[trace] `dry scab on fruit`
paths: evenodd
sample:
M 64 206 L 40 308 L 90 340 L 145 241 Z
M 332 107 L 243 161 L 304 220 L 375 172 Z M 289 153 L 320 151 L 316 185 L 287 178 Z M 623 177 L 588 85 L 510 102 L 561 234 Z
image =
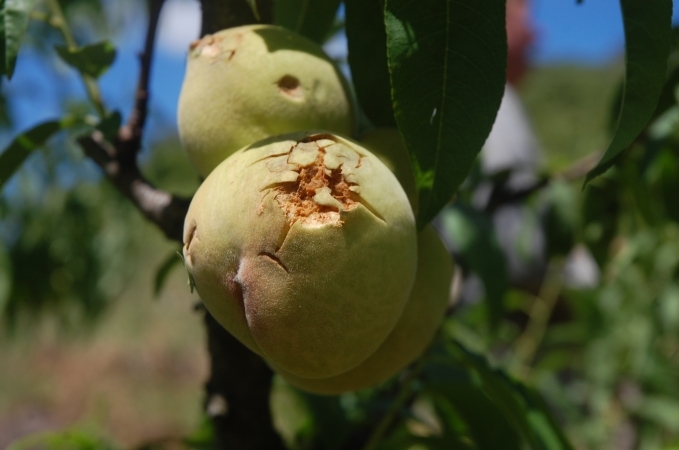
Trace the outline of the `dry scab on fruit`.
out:
M 184 234 L 186 266 L 206 307 L 221 324 L 248 347 L 287 372 L 306 378 L 326 378 L 343 373 L 364 361 L 381 345 L 398 321 L 411 291 L 416 271 L 417 247 L 414 217 L 405 193 L 392 173 L 372 154 L 354 142 L 328 133 L 296 133 L 264 140 L 238 151 L 222 163 L 208 176 L 195 195 L 186 218 Z
M 207 176 L 218 164 L 240 148 L 267 137 L 301 130 L 324 129 L 344 135 L 352 135 L 356 123 L 353 101 L 347 84 L 340 72 L 317 44 L 284 28 L 268 25 L 250 25 L 223 30 L 193 43 L 189 52 L 186 73 L 178 104 L 178 122 L 180 138 L 193 164 L 202 176 Z
M 307 379 L 293 375 L 274 367 L 282 377 L 292 384 L 302 389 L 319 394 L 336 394 L 365 388 L 377 385 L 404 368 L 422 354 L 433 338 L 444 317 L 444 313 L 449 301 L 449 292 L 453 274 L 453 266 L 449 255 L 433 227 L 429 225 L 418 235 L 418 262 L 416 279 L 409 299 L 402 315 L 394 329 L 382 344 L 371 356 L 358 366 L 340 375 L 323 379 Z

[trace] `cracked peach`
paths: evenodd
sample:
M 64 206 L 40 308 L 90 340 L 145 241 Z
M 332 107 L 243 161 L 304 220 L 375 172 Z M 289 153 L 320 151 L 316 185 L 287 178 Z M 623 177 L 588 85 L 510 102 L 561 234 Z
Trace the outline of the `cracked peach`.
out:
M 386 380 L 409 365 L 423 353 L 432 340 L 444 317 L 444 313 L 449 301 L 449 294 L 453 273 L 452 260 L 433 227 L 429 225 L 418 234 L 418 262 L 416 278 L 411 294 L 400 319 L 388 337 L 373 354 L 358 366 L 340 375 L 323 379 L 307 379 L 296 376 L 274 367 L 279 374 L 290 383 L 304 390 L 319 394 L 332 395 L 374 386 Z
M 325 132 L 298 132 L 261 141 L 238 151 L 224 161 L 208 176 L 194 196 L 185 220 L 183 252 L 187 269 L 205 306 L 223 326 L 248 347 L 287 372 L 306 378 L 325 378 L 343 373 L 364 361 L 382 344 L 399 320 L 414 282 L 417 260 L 417 243 L 414 217 L 405 193 L 392 173 L 376 157 L 353 141 Z
M 206 36 L 192 44 L 189 53 L 185 77 L 178 104 L 178 123 L 180 138 L 193 164 L 201 176 L 207 176 L 218 164 L 240 148 L 267 137 L 301 130 L 322 129 L 351 136 L 355 126 L 355 106 L 346 81 L 333 63 L 316 43 L 282 27 L 267 25 L 248 25 L 225 30 Z

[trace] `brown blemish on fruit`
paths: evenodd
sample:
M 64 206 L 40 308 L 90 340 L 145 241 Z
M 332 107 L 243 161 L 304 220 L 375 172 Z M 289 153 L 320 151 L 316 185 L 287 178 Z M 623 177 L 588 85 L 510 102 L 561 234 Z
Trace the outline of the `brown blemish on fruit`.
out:
M 190 54 L 195 57 L 203 57 L 207 58 L 209 62 L 214 62 L 222 54 L 226 56 L 227 61 L 230 61 L 234 56 L 236 52 L 236 48 L 242 39 L 242 35 L 237 35 L 228 42 L 235 41 L 233 48 L 224 48 L 223 42 L 224 38 L 219 35 L 207 35 L 200 39 L 192 42 L 189 47 Z
M 311 164 L 299 168 L 297 181 L 288 183 L 282 183 L 274 188 L 276 192 L 275 198 L 284 212 L 289 224 L 299 222 L 310 225 L 318 225 L 330 223 L 341 227 L 340 211 L 349 211 L 357 206 L 356 194 L 350 189 L 357 184 L 347 182 L 340 167 L 333 169 L 328 169 L 325 164 L 325 151 L 319 147 L 317 156 Z
M 304 98 L 304 93 L 301 86 L 299 78 L 286 74 L 278 80 L 277 85 L 280 93 L 294 100 L 300 101 Z
M 192 257 L 190 251 L 191 244 L 195 237 L 197 241 L 196 235 L 197 229 L 197 224 L 194 219 L 190 225 L 188 235 L 185 242 L 184 246 L 184 250 L 185 258 L 188 264 L 192 264 Z

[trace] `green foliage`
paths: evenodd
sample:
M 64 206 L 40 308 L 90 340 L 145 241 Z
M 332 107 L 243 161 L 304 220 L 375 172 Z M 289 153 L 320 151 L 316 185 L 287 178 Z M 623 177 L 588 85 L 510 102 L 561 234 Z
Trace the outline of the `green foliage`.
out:
M 28 24 L 29 18 L 29 14 L 33 5 L 33 0 L 1 0 L 0 5 L 0 74 L 4 74 L 10 79 L 13 74 L 22 40 Z
M 458 204 L 452 207 L 446 208 L 441 215 L 441 224 L 444 231 L 456 245 L 456 251 L 459 255 L 460 263 L 480 277 L 484 285 L 486 293 L 485 298 L 488 311 L 488 322 L 491 330 L 496 328 L 505 311 L 503 300 L 509 286 L 508 271 L 504 254 L 498 243 L 493 230 L 493 226 L 489 217 L 465 205 Z
M 36 126 L 16 137 L 4 151 L 0 155 L 0 189 L 22 164 L 31 152 L 43 146 L 49 138 L 62 128 L 62 123 L 56 120 L 46 122 Z
M 622 153 L 633 141 L 645 127 L 655 111 L 665 81 L 667 62 L 672 37 L 671 26 L 672 0 L 660 0 L 649 4 L 642 0 L 621 0 L 626 40 L 626 68 L 625 83 L 617 126 L 612 141 L 601 160 L 588 174 L 585 180 L 585 184 L 612 167 Z
M 65 46 L 55 46 L 55 49 L 59 56 L 68 64 L 80 72 L 94 78 L 98 78 L 106 72 L 115 59 L 116 55 L 116 50 L 112 43 L 107 41 L 85 46 L 80 48 L 72 49 Z
M 352 74 L 354 87 L 360 107 L 372 124 L 379 127 L 388 126 L 392 127 L 396 126 L 392 103 L 390 82 L 387 58 L 387 38 L 384 26 L 383 2 L 379 0 L 345 0 L 346 16 L 346 24 L 345 28 L 348 44 L 348 61 Z M 368 41 L 372 45 L 364 45 Z
M 35 434 L 19 440 L 9 446 L 7 450 L 30 450 L 34 449 L 49 450 L 117 450 L 119 447 L 100 437 L 78 430 L 71 430 L 67 431 Z
M 476 157 L 491 129 L 504 92 L 507 51 L 504 27 L 505 2 L 497 0 L 483 2 L 469 1 L 419 1 L 389 0 L 386 4 L 385 16 L 389 65 L 391 77 L 392 95 L 397 123 L 410 153 L 419 194 L 418 225 L 420 229 L 429 222 L 452 197 L 469 173 Z
M 27 314 L 34 316 L 42 312 L 49 312 L 60 317 L 65 326 L 77 326 L 99 316 L 110 300 L 120 294 L 135 267 L 129 263 L 135 258 L 133 235 L 129 229 L 135 221 L 130 205 L 108 186 L 101 184 L 81 184 L 69 192 L 55 186 L 48 187 L 39 200 L 23 202 L 9 207 L 2 219 L 10 230 L 17 230 L 9 236 L 8 252 L 13 276 L 8 300 L 0 315 L 8 324 L 13 325 Z

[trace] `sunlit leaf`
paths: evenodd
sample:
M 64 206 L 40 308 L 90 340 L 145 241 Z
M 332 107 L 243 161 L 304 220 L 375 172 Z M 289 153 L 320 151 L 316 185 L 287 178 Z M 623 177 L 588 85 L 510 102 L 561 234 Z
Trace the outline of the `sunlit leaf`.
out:
M 505 0 L 423 0 L 416 2 L 408 0 L 387 0 L 385 17 L 389 66 L 391 75 L 392 95 L 397 122 L 411 155 L 419 193 L 418 228 L 425 226 L 452 197 L 468 174 L 492 127 L 504 93 L 507 52 L 505 25 Z
M 620 0 L 622 10 L 626 43 L 626 71 L 620 111 L 614 136 L 604 155 L 595 168 L 587 174 L 585 184 L 612 167 L 623 153 L 649 122 L 654 113 L 666 79 L 666 70 L 672 35 L 671 25 L 672 9 L 672 0 L 658 0 L 651 2 L 644 0 Z
M 346 31 L 348 50 L 348 61 L 351 68 L 352 80 L 360 107 L 374 126 L 396 126 L 392 103 L 390 81 L 387 56 L 387 44 L 382 0 L 345 0 L 346 14 Z
M 279 25 L 294 31 L 318 43 L 322 43 L 327 39 L 336 15 L 341 0 L 276 0 L 274 7 L 274 24 Z
M 99 77 L 105 73 L 114 61 L 116 56 L 116 50 L 113 44 L 107 40 L 99 43 L 94 44 L 75 49 L 71 49 L 64 46 L 55 46 L 55 49 L 59 55 L 65 62 L 84 74 L 95 78 Z
M 9 79 L 13 74 L 20 46 L 29 21 L 29 14 L 33 6 L 34 0 L 0 0 L 0 7 L 2 16 L 0 22 L 0 73 L 5 74 Z

